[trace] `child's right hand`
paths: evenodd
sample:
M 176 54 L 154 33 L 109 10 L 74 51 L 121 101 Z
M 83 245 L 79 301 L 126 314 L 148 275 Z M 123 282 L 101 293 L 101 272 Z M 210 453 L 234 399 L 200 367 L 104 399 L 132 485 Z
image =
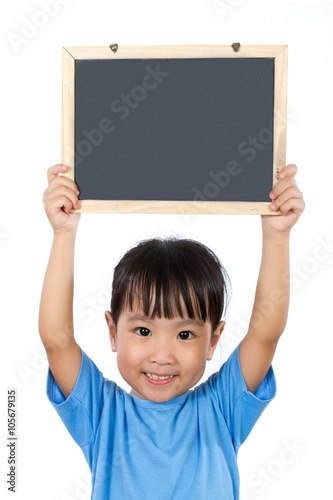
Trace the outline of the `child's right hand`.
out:
M 81 213 L 70 213 L 71 208 L 78 209 L 80 205 L 78 197 L 78 189 L 74 181 L 64 176 L 59 176 L 58 174 L 68 171 L 68 167 L 61 164 L 56 164 L 49 168 L 47 172 L 48 184 L 48 188 L 45 190 L 43 199 L 45 211 L 55 233 L 76 233 L 76 231 Z

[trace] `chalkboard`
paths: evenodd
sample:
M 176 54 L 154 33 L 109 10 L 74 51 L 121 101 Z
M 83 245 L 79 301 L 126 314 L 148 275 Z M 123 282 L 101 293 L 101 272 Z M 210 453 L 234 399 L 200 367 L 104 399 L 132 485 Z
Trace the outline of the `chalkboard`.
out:
M 72 166 L 70 176 L 75 180 L 80 191 L 81 211 L 141 213 L 269 213 L 269 194 L 277 179 L 277 173 L 285 165 L 286 105 L 286 76 L 287 46 L 242 47 L 236 53 L 231 46 L 176 47 L 119 47 L 115 53 L 109 48 L 63 48 L 63 163 Z

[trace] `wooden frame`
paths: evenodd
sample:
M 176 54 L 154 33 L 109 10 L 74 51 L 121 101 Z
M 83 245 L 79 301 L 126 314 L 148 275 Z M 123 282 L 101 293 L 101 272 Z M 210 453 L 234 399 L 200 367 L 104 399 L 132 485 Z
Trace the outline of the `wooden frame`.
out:
M 235 52 L 231 46 L 216 45 L 198 46 L 122 46 L 114 53 L 110 47 L 64 47 L 62 54 L 62 162 L 70 167 L 70 171 L 65 175 L 74 180 L 74 156 L 75 108 L 75 61 L 79 59 L 122 59 L 147 58 L 274 58 L 274 108 L 273 163 L 273 188 L 278 179 L 278 173 L 286 164 L 286 133 L 287 111 L 287 64 L 288 46 L 284 45 L 241 46 L 239 51 Z M 212 201 L 166 201 L 156 200 L 141 201 L 135 200 L 81 200 L 78 212 L 128 213 L 199 214 L 260 214 L 279 215 L 279 211 L 272 212 L 269 208 L 269 202 L 234 202 Z

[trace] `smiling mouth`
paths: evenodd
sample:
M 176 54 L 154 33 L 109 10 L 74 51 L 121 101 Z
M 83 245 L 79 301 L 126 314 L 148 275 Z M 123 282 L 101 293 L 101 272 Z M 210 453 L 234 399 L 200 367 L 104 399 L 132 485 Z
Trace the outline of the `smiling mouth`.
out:
M 176 375 L 159 376 L 158 376 L 154 374 L 144 372 L 144 373 L 149 379 L 156 380 L 166 380 L 171 379 Z

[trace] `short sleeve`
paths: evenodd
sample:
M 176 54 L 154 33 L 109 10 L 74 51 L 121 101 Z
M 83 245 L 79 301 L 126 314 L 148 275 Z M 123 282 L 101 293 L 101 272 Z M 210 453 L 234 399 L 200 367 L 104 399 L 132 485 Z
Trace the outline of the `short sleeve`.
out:
M 46 389 L 48 399 L 58 414 L 76 443 L 82 448 L 94 440 L 100 420 L 106 395 L 112 388 L 112 384 L 108 380 L 104 378 L 102 373 L 95 364 L 80 347 L 81 353 L 81 365 L 78 377 L 73 390 L 66 399 L 57 384 L 49 367 L 47 376 Z M 91 457 L 87 455 L 88 451 L 82 450 L 89 464 Z
M 239 344 L 219 370 L 210 377 L 209 376 L 208 382 L 217 400 L 224 417 L 236 451 L 245 440 L 251 431 L 260 416 L 269 403 L 276 396 L 276 382 L 274 372 L 271 365 L 264 379 L 255 393 L 248 391 L 240 366 L 239 353 Z

